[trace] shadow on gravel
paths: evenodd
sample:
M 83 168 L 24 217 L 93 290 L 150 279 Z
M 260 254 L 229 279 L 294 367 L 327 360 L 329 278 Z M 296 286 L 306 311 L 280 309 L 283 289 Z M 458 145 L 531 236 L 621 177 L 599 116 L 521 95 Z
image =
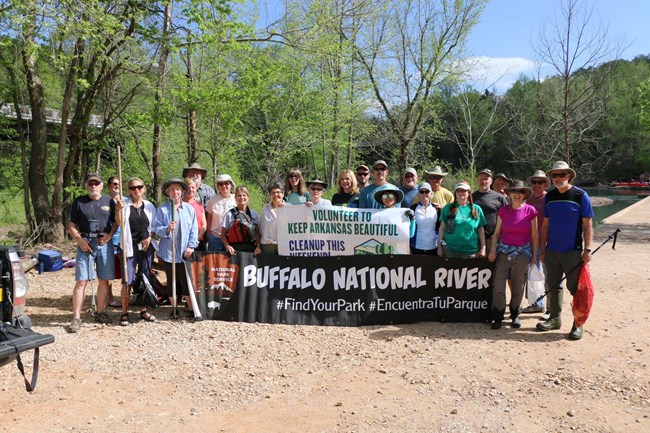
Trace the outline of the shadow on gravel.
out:
M 458 340 L 505 340 L 535 343 L 535 342 L 544 343 L 566 340 L 571 327 L 571 323 L 566 323 L 560 331 L 539 332 L 534 328 L 538 322 L 537 316 L 529 316 L 522 319 L 522 328 L 518 329 L 510 328 L 507 319 L 500 330 L 492 330 L 488 323 L 455 323 L 427 322 L 412 324 L 403 324 L 391 325 L 390 329 L 381 327 L 369 331 L 369 338 L 376 340 L 393 340 L 402 337 L 416 337 L 433 339 Z M 588 337 L 588 328 L 585 333 Z

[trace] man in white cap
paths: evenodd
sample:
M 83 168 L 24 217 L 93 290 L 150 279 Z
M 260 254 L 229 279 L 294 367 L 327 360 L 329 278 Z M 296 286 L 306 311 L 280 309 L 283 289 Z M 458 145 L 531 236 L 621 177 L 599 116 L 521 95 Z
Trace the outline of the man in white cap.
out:
M 581 264 L 587 264 L 591 260 L 592 226 L 593 211 L 590 198 L 586 192 L 570 183 L 576 178 L 576 172 L 564 161 L 556 161 L 548 172 L 556 189 L 547 192 L 545 201 L 541 248 L 542 246 L 541 260 L 545 263 L 547 272 L 546 281 L 549 292 L 548 307 L 550 318 L 537 324 L 537 329 L 541 331 L 560 329 L 562 325 L 561 316 L 563 297 L 562 278 L 566 274 L 566 285 L 572 296 L 577 290 Z M 583 335 L 583 326 L 577 327 L 574 323 L 568 339 L 579 340 Z
M 452 192 L 442 186 L 443 179 L 448 173 L 443 171 L 440 166 L 435 166 L 432 171 L 425 171 L 425 176 L 432 189 L 431 202 L 436 204 L 442 208 L 447 204 L 454 202 L 454 196 Z
M 539 239 L 541 239 L 542 233 L 542 229 L 544 218 L 544 210 L 545 198 L 547 193 L 546 190 L 550 187 L 551 183 L 550 179 L 546 175 L 544 171 L 540 170 L 536 170 L 532 176 L 526 178 L 526 182 L 532 189 L 532 195 L 526 199 L 526 203 L 532 206 L 537 210 L 538 214 L 537 218 L 539 235 Z M 537 313 L 544 312 L 544 301 L 542 300 L 537 303 L 532 304 L 522 310 L 522 313 Z M 538 259 L 541 254 L 541 247 L 538 253 Z
M 98 323 L 111 324 L 111 318 L 106 314 L 105 309 L 109 281 L 114 280 L 114 250 L 112 238 L 117 228 L 115 221 L 115 201 L 108 195 L 102 194 L 103 180 L 99 174 L 91 173 L 86 176 L 85 183 L 87 194 L 79 197 L 72 203 L 69 216 L 69 232 L 77 243 L 75 275 L 75 284 L 72 297 L 73 309 L 73 318 L 66 331 L 70 333 L 80 332 L 81 324 L 81 314 L 87 283 L 95 279 L 95 266 L 97 273 L 98 282 L 97 295 L 97 309 L 95 313 L 95 319 Z
M 491 251 L 491 238 L 497 223 L 497 213 L 500 208 L 508 204 L 507 199 L 496 191 L 490 189 L 492 182 L 492 171 L 486 168 L 479 171 L 477 175 L 478 190 L 472 193 L 472 201 L 481 208 L 488 224 L 485 227 L 486 247 L 487 251 Z
M 207 170 L 202 168 L 199 163 L 194 163 L 182 170 L 182 178 L 189 177 L 195 181 L 197 185 L 197 191 L 194 199 L 200 202 L 205 209 L 210 198 L 216 194 L 214 189 L 208 185 L 203 183 L 202 180 L 206 178 L 207 174 Z
M 373 165 L 373 183 L 363 188 L 359 193 L 359 208 L 372 208 L 379 209 L 384 208 L 383 204 L 377 202 L 374 198 L 374 191 L 378 188 L 385 185 L 389 185 L 395 187 L 394 189 L 399 189 L 388 182 L 387 177 L 389 172 L 387 164 L 384 160 L 377 160 Z M 400 207 L 399 204 L 395 207 Z
M 417 172 L 414 168 L 410 167 L 404 171 L 402 181 L 402 185 L 398 188 L 404 193 L 404 197 L 401 203 L 401 207 L 405 208 L 409 208 L 415 201 L 418 195 L 418 177 Z

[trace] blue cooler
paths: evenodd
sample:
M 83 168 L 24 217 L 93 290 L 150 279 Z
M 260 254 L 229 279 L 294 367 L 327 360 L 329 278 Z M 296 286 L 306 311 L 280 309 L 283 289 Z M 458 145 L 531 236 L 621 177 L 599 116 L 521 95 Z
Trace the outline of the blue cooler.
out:
M 42 271 L 49 272 L 58 271 L 63 269 L 62 255 L 59 252 L 51 250 L 43 250 L 38 253 L 39 271 L 42 263 Z

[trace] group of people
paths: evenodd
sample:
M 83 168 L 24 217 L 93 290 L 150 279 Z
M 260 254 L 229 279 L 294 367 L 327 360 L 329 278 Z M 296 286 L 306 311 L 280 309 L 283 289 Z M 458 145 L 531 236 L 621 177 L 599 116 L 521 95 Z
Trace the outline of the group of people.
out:
M 561 328 L 562 291 L 561 282 L 564 274 L 567 278 L 567 286 L 572 296 L 576 291 L 580 264 L 590 261 L 593 212 L 588 194 L 571 183 L 577 175 L 565 161 L 556 161 L 547 173 L 539 169 L 524 181 L 510 179 L 503 173 L 494 174 L 487 168 L 477 173 L 478 190 L 472 192 L 468 181 L 459 181 L 451 191 L 441 186 L 447 173 L 439 166 L 424 171 L 425 181 L 419 182 L 417 171 L 411 167 L 403 171 L 400 187 L 388 182 L 388 163 L 379 159 L 370 167 L 362 163 L 354 170 L 344 169 L 337 178 L 337 190 L 331 201 L 322 197 L 327 184 L 319 179 L 306 181 L 298 168 L 290 169 L 283 183 L 277 182 L 268 187 L 269 198 L 259 215 L 249 207 L 250 191 L 244 186 L 237 187 L 229 175 L 223 173 L 215 178 L 216 192 L 203 182 L 208 172 L 197 163 L 185 168 L 182 177 L 169 180 L 162 189 L 169 200 L 157 208 L 144 198 L 146 187 L 141 178 L 128 179 L 129 197 L 121 197 L 118 178 L 110 178 L 109 195 L 102 195 L 103 181 L 98 174 L 87 175 L 85 182 L 87 193 L 73 202 L 69 220 L 70 233 L 78 242 L 76 280 L 73 296 L 73 319 L 67 331 L 78 332 L 81 326 L 81 311 L 86 283 L 94 278 L 93 262 L 98 272 L 98 302 L 95 319 L 101 323 L 110 323 L 111 319 L 104 311 L 111 281 L 115 273 L 114 248 L 127 257 L 127 285 L 133 285 L 137 275 L 150 272 L 154 250 L 169 281 L 175 281 L 182 297 L 189 293 L 183 262 L 197 249 L 229 253 L 278 254 L 277 211 L 279 207 L 301 205 L 317 208 L 340 206 L 374 209 L 405 208 L 411 220 L 410 235 L 411 253 L 454 258 L 486 257 L 495 264 L 491 320 L 492 328 L 501 329 L 506 307 L 506 285 L 511 289 L 509 308 L 513 327 L 519 328 L 529 264 L 544 263 L 549 294 L 546 320 L 538 324 L 537 329 L 545 331 Z M 123 285 L 120 324 L 128 325 L 128 288 Z M 139 314 L 144 321 L 156 321 L 152 313 L 143 307 Z M 569 337 L 574 339 L 582 338 L 583 329 L 574 325 Z M 523 312 L 543 312 L 542 304 L 528 306 Z M 121 225 L 125 229 L 114 246 L 112 240 Z M 170 303 L 175 307 L 178 299 L 170 297 Z

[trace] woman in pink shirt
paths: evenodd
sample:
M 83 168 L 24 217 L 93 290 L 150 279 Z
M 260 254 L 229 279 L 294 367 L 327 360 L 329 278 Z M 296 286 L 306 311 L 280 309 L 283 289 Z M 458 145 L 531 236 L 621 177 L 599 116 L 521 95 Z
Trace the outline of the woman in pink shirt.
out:
M 537 252 L 539 240 L 537 222 L 537 210 L 524 202 L 532 194 L 532 190 L 522 181 L 518 180 L 505 190 L 509 197 L 510 204 L 499 209 L 492 245 L 488 258 L 492 263 L 496 261 L 491 313 L 492 329 L 501 329 L 506 305 L 506 280 L 511 279 L 511 298 L 509 307 L 513 328 L 521 328 L 519 316 L 527 278 L 527 271 L 529 264 L 537 262 Z
M 195 194 L 198 189 L 198 187 L 194 179 L 188 177 L 184 178 L 184 182 L 187 186 L 186 192 L 183 198 L 183 201 L 188 203 L 194 208 L 196 215 L 198 227 L 198 238 L 199 242 L 203 241 L 207 226 L 206 218 L 205 214 L 205 210 L 203 206 L 199 201 L 195 200 Z

